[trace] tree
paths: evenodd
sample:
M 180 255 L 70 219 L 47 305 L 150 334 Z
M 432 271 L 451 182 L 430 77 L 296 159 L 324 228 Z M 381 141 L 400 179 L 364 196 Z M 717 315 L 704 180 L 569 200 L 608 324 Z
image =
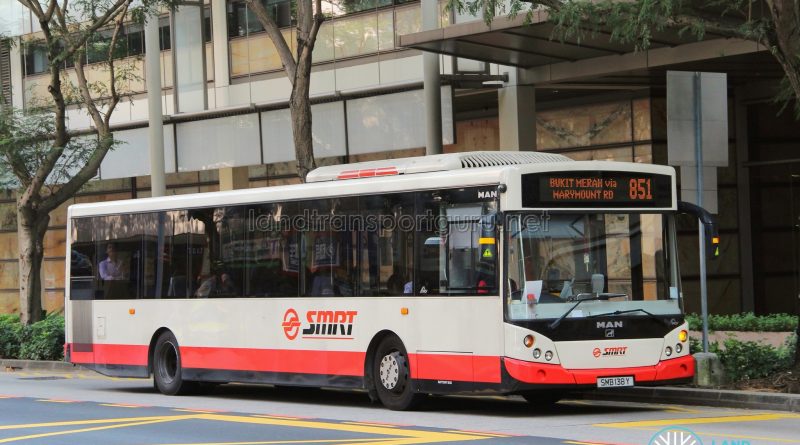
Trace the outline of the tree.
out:
M 550 21 L 556 25 L 555 38 L 580 37 L 601 29 L 610 31 L 612 41 L 632 44 L 636 50 L 648 49 L 653 34 L 668 28 L 677 29 L 683 33 L 690 33 L 700 40 L 708 32 L 728 37 L 755 41 L 767 48 L 783 70 L 784 77 L 778 99 L 787 105 L 793 102 L 796 113 L 800 118 L 800 9 L 796 0 L 574 0 L 512 0 L 508 3 L 501 0 L 449 0 L 449 7 L 462 11 L 466 10 L 483 15 L 488 24 L 497 12 L 514 16 L 521 13 L 526 14 L 526 22 L 530 24 L 534 11 L 545 10 Z
M 287 76 L 292 86 L 289 104 L 293 137 L 299 177 L 304 183 L 308 172 L 316 167 L 313 150 L 311 105 L 309 95 L 313 51 L 319 30 L 324 20 L 322 9 L 321 0 L 296 0 L 295 6 L 297 43 L 296 54 L 293 55 L 289 44 L 282 34 L 273 17 L 268 13 L 261 0 L 246 0 L 247 5 L 251 8 L 276 48 Z
M 145 18 L 167 4 L 166 0 L 18 0 L 37 20 L 41 28 L 41 40 L 35 43 L 46 51 L 48 84 L 46 100 L 30 104 L 24 112 L 5 106 L 0 114 L 0 165 L 11 173 L 17 191 L 17 218 L 19 245 L 20 313 L 24 323 L 32 323 L 41 319 L 41 270 L 44 253 L 44 238 L 50 219 L 50 213 L 70 198 L 89 180 L 94 177 L 105 155 L 116 144 L 110 129 L 111 116 L 122 97 L 121 83 L 135 75 L 130 69 L 118 66 L 114 59 L 125 20 Z M 81 137 L 67 125 L 67 107 L 80 108 L 88 114 L 94 127 L 92 137 Z M 102 81 L 87 80 L 87 53 L 103 63 L 90 68 Z

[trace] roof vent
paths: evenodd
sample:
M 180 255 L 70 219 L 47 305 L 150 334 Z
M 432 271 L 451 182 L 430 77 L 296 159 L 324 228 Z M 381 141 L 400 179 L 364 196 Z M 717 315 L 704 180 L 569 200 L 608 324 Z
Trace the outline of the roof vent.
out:
M 558 154 L 535 152 L 470 152 L 381 160 L 322 167 L 315 169 L 307 175 L 307 182 L 318 182 L 392 175 L 423 173 L 464 169 L 471 168 L 479 168 L 538 163 L 568 162 L 572 159 Z

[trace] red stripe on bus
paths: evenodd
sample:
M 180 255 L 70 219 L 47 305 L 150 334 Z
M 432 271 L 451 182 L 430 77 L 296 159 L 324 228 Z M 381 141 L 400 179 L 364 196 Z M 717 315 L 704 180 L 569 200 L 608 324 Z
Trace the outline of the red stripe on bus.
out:
M 356 376 L 363 376 L 366 352 L 290 350 L 227 348 L 195 347 L 180 347 L 182 366 L 188 368 L 255 371 Z
M 412 378 L 418 379 L 475 382 L 501 383 L 501 374 L 500 357 L 484 356 L 475 356 L 467 354 L 460 355 L 448 354 L 409 354 L 412 373 Z
M 102 364 L 119 365 L 146 366 L 148 361 L 148 346 L 144 345 L 126 345 L 104 344 L 92 344 L 92 352 L 77 352 L 73 351 L 71 354 L 71 362 L 79 364 Z
M 291 350 L 235 348 L 190 347 L 180 347 L 182 366 L 186 368 L 275 372 L 358 376 L 362 377 L 366 352 Z M 496 383 L 501 383 L 500 357 L 445 354 L 409 354 L 413 378 L 420 379 Z M 94 364 L 143 366 L 147 365 L 148 347 L 143 345 L 127 345 L 93 344 L 93 352 L 72 352 L 71 361 L 78 364 Z
M 580 384 L 595 385 L 597 377 L 624 376 L 634 376 L 635 382 L 649 382 L 663 380 L 673 380 L 693 377 L 695 367 L 692 355 L 679 358 L 663 361 L 654 366 L 618 368 L 576 369 L 566 369 L 559 365 L 528 362 L 508 358 L 504 359 L 505 366 L 510 376 L 525 383 L 546 384 Z

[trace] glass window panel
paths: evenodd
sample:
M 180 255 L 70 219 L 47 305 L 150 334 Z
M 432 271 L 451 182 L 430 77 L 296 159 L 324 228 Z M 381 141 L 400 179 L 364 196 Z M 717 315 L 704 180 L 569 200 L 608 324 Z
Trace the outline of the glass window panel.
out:
M 419 5 L 415 5 L 412 7 L 395 8 L 395 31 L 397 35 L 401 35 L 419 32 L 421 29 L 421 11 Z
M 171 45 L 170 26 L 168 17 L 163 17 L 159 19 L 159 44 L 162 51 L 171 49 Z
M 313 61 L 316 63 L 331 60 L 334 58 L 334 35 L 333 33 L 334 29 L 333 22 L 329 21 L 324 21 L 318 33 L 313 52 Z
M 93 233 L 94 222 L 89 218 L 72 219 L 71 234 L 72 244 L 70 250 L 70 299 L 75 300 L 89 300 L 94 299 L 98 284 L 97 253 Z
M 383 51 L 394 49 L 394 10 L 387 10 L 379 13 L 378 16 L 378 34 L 379 50 Z
M 138 24 L 128 25 L 127 33 L 128 43 L 128 56 L 133 56 L 145 53 L 144 52 L 144 38 L 142 26 Z
M 300 270 L 300 253 L 297 233 L 290 226 L 290 218 L 296 214 L 297 205 L 293 203 L 273 203 L 267 204 L 247 206 L 247 264 L 244 295 L 251 297 L 298 297 Z
M 303 268 L 307 275 L 304 281 L 306 286 L 302 294 L 306 296 L 346 296 L 355 295 L 356 289 L 357 256 L 361 253 L 355 249 L 360 242 L 359 233 L 350 223 L 357 210 L 357 202 L 355 198 L 340 198 L 314 201 L 299 202 L 300 213 L 306 222 L 307 230 L 303 231 Z
M 173 12 L 175 45 L 174 51 L 176 76 L 177 101 L 179 112 L 201 111 L 206 108 L 206 85 L 204 60 L 203 27 L 203 7 L 185 5 Z
M 94 218 L 94 228 L 96 236 L 95 243 L 99 284 L 96 299 L 130 299 L 140 297 L 141 293 L 142 267 L 141 268 L 143 234 L 142 219 L 141 215 L 115 215 Z
M 413 271 L 414 257 L 413 251 L 414 231 L 414 193 L 379 195 L 359 198 L 360 215 L 365 226 L 361 236 L 360 259 L 360 295 L 404 295 L 413 293 Z
M 377 29 L 378 23 L 376 15 L 369 14 L 369 15 L 360 16 L 338 20 L 334 22 L 334 51 L 336 59 L 346 58 L 376 52 L 378 48 Z

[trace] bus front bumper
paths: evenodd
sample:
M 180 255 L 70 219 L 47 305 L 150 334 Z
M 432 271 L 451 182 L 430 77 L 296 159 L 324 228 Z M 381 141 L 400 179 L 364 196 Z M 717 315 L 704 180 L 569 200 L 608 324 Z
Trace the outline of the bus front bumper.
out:
M 503 363 L 509 376 L 520 383 L 538 386 L 596 386 L 598 377 L 634 376 L 635 385 L 653 385 L 684 382 L 694 377 L 695 367 L 694 358 L 690 355 L 663 361 L 654 366 L 619 368 L 575 369 L 568 369 L 556 364 L 546 364 L 522 361 L 506 357 Z

